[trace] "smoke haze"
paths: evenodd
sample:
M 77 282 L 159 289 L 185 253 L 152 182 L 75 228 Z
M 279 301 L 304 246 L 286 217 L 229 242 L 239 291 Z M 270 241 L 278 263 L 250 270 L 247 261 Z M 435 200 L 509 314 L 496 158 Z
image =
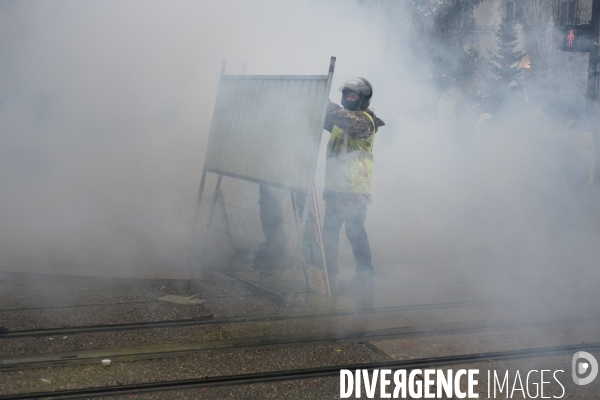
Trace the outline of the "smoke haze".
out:
M 427 59 L 413 55 L 408 13 L 396 6 L 392 12 L 347 1 L 192 1 L 2 2 L 0 10 L 1 87 L 0 102 L 0 264 L 4 270 L 118 276 L 169 276 L 185 264 L 192 220 L 222 59 L 228 61 L 227 73 L 239 74 L 247 61 L 249 74 L 326 74 L 330 56 L 338 57 L 330 99 L 339 103 L 338 86 L 350 76 L 364 76 L 374 85 L 373 109 L 388 125 L 380 130 L 375 143 L 374 200 L 368 211 L 367 226 L 377 275 L 397 282 L 432 283 L 493 280 L 511 285 L 522 282 L 561 282 L 567 265 L 587 277 L 597 277 L 592 261 L 597 258 L 597 225 L 585 215 L 593 199 L 590 191 L 582 205 L 572 203 L 570 186 L 544 180 L 548 170 L 541 167 L 551 152 L 529 153 L 529 134 L 538 128 L 534 104 L 507 113 L 496 125 L 507 137 L 481 147 L 470 144 L 471 129 L 479 113 L 469 110 L 462 115 L 468 129 L 456 138 L 448 122 L 436 119 L 439 94 L 428 81 L 415 79 L 432 68 Z M 343 275 L 353 273 L 354 261 L 344 238 L 340 263 Z M 323 188 L 324 144 L 316 177 L 318 190 Z

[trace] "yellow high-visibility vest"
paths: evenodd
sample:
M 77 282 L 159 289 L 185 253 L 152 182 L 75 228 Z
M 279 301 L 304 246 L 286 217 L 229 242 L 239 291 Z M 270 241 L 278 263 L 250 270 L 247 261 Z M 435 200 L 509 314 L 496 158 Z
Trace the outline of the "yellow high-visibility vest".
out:
M 377 127 L 373 118 L 369 113 L 363 112 L 369 119 L 373 125 L 373 131 L 369 136 L 362 138 L 356 138 L 351 136 L 335 124 L 333 128 L 328 142 L 327 149 L 325 184 L 325 189 L 328 190 L 346 193 L 370 194 L 372 182 L 373 162 L 373 155 L 372 150 L 375 133 L 377 132 Z

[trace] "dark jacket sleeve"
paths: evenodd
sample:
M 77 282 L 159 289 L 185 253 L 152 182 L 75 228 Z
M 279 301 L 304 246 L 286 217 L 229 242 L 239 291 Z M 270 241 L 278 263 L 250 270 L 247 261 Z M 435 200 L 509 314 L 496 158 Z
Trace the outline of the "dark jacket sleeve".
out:
M 361 111 L 350 111 L 330 101 L 328 105 L 326 118 L 324 127 L 327 131 L 331 132 L 334 126 L 336 125 L 353 137 L 362 138 L 370 136 L 374 130 L 373 124 L 369 118 Z M 382 126 L 385 124 L 381 120 L 374 116 L 370 110 L 364 110 L 372 116 L 377 126 Z

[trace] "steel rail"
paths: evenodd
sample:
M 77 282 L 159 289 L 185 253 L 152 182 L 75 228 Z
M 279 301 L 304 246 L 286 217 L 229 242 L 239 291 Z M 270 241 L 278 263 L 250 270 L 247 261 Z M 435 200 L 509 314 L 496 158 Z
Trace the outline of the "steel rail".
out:
M 280 314 L 268 314 L 247 316 L 216 318 L 211 316 L 192 319 L 131 323 L 81 326 L 10 331 L 4 334 L 0 334 L 0 339 L 14 339 L 41 336 L 68 335 L 102 332 L 173 327 L 183 327 L 187 326 L 224 324 L 250 322 L 257 322 L 304 319 L 334 317 L 352 315 L 359 315 L 403 311 L 465 307 L 506 303 L 512 302 L 512 299 L 472 301 L 453 302 L 395 306 L 359 309 L 334 310 Z
M 16 339 L 29 337 L 63 335 L 69 335 L 89 333 L 164 328 L 203 325 L 211 325 L 235 323 L 273 321 L 318 318 L 384 313 L 389 312 L 434 309 L 454 308 L 513 303 L 517 303 L 519 299 L 512 298 L 508 299 L 501 299 L 466 301 L 392 306 L 358 309 L 332 310 L 278 314 L 269 314 L 245 316 L 217 318 L 211 316 L 191 319 L 117 324 L 109 324 L 51 328 L 46 328 L 9 331 L 5 334 L 0 333 L 0 339 Z M 586 296 L 574 296 L 572 299 L 600 297 L 596 293 Z
M 0 309 L 0 313 L 33 311 L 44 310 L 64 309 L 71 308 L 81 308 L 99 306 L 115 306 L 136 304 L 165 303 L 169 303 L 156 299 L 152 300 L 147 300 L 129 301 L 106 303 L 96 303 L 74 304 L 70 305 L 66 304 L 54 306 L 36 307 L 10 308 Z M 259 295 L 255 293 L 244 293 L 246 294 L 232 295 L 214 296 L 197 298 L 201 300 L 208 300 L 224 298 L 247 297 L 256 297 Z
M 505 360 L 549 356 L 580 351 L 589 351 L 600 350 L 600 343 L 546 347 L 542 348 L 480 353 L 453 356 L 435 357 L 409 360 L 385 361 L 369 363 L 345 365 L 256 373 L 190 379 L 104 387 L 75 389 L 58 391 L 40 392 L 4 395 L 0 396 L 0 400 L 49 399 L 75 399 L 144 393 L 158 391 L 179 390 L 213 386 L 228 386 L 248 384 L 277 382 L 287 380 L 318 378 L 338 375 L 341 369 L 355 370 L 360 369 L 368 370 L 381 369 L 405 369 L 409 370 L 467 363 L 472 363 L 491 360 Z
M 567 318 L 559 320 L 532 320 L 528 318 L 491 321 L 487 320 L 454 322 L 433 324 L 422 326 L 405 327 L 359 332 L 349 332 L 345 334 L 330 333 L 306 335 L 284 335 L 273 337 L 253 337 L 227 341 L 223 340 L 216 340 L 204 342 L 174 344 L 166 346 L 158 345 L 115 349 L 115 348 L 91 350 L 73 351 L 54 354 L 43 354 L 0 358 L 0 371 L 29 368 L 56 367 L 61 366 L 98 363 L 101 359 L 109 358 L 115 361 L 127 361 L 174 357 L 190 356 L 198 353 L 222 351 L 247 351 L 278 348 L 324 345 L 343 343 L 363 343 L 367 341 L 396 339 L 402 337 L 453 334 L 481 331 L 504 330 L 512 330 L 521 328 L 579 324 L 600 322 L 600 318 L 572 319 Z

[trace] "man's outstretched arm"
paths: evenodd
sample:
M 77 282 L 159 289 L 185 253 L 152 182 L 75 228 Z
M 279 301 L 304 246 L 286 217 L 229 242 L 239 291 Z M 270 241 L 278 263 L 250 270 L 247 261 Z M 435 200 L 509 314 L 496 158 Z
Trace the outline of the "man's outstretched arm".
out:
M 350 111 L 330 101 L 329 100 L 324 128 L 330 132 L 333 128 L 334 125 L 336 125 L 353 137 L 362 138 L 370 136 L 373 132 L 373 125 L 370 119 L 362 112 L 358 112 Z

